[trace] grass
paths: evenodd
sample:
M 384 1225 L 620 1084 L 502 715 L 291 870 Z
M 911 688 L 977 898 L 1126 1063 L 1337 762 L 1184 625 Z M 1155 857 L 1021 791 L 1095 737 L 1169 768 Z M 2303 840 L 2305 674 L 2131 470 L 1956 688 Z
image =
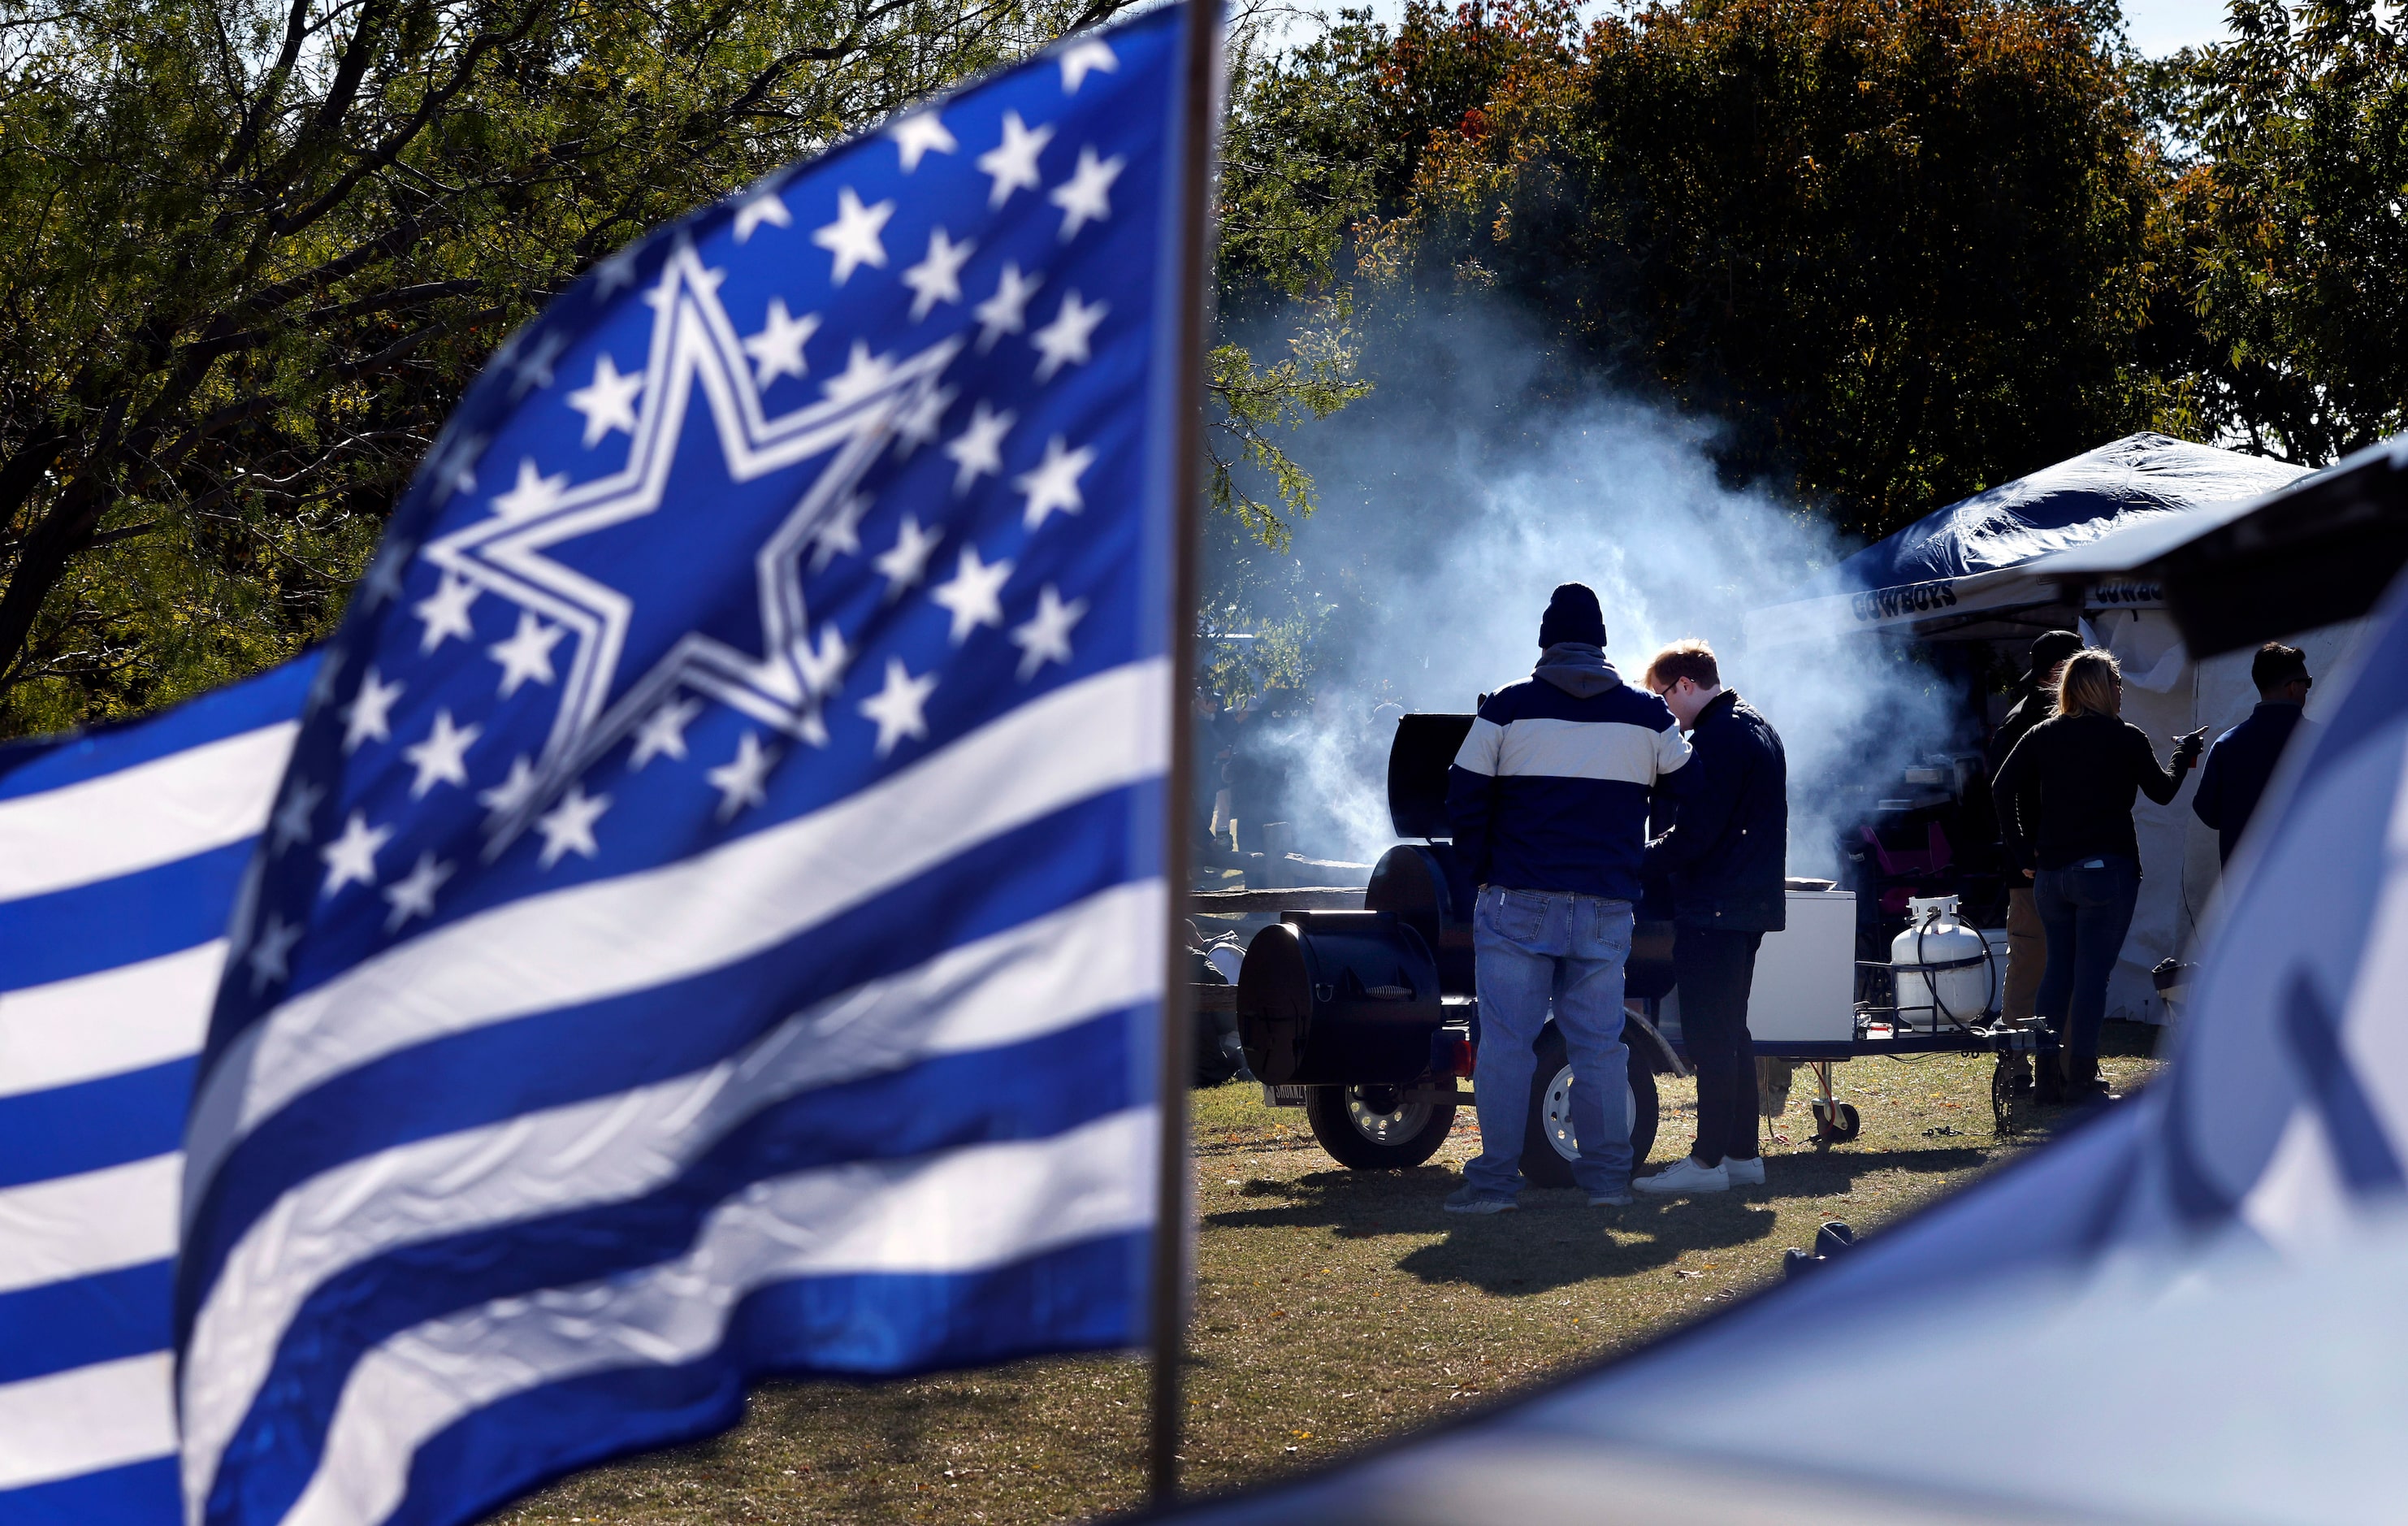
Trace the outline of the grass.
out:
M 1834 1216 L 1869 1231 L 1934 1199 L 2042 1136 L 2004 1144 L 1991 1135 L 1986 1058 L 1937 1057 L 1915 1063 L 1866 1059 L 1840 1070 L 1841 1095 L 1862 1111 L 1861 1137 L 1828 1150 L 1812 1146 L 1804 1071 L 1783 1123 L 1794 1143 L 1768 1146 L 1768 1185 L 1707 1199 L 1592 1212 L 1575 1191 L 1526 1191 L 1523 1212 L 1484 1218 L 1442 1215 L 1438 1206 L 1479 1141 L 1468 1110 L 1434 1162 L 1408 1173 L 1348 1173 L 1318 1150 L 1298 1111 L 1264 1109 L 1258 1088 L 1233 1085 L 1196 1095 L 1199 1286 L 1191 1334 L 1185 1467 L 1190 1490 L 1224 1490 L 1331 1461 L 1364 1444 L 1482 1404 L 1571 1366 L 1640 1343 L 1780 1277 L 1783 1248 L 1812 1245 L 1818 1226 Z M 1141 1361 L 1064 1358 L 879 1387 L 781 1382 L 756 1391 L 743 1424 L 721 1438 L 577 1475 L 498 1518 L 507 1522 L 1040 1522 L 1081 1519 L 1138 1504 L 1143 1492 L 1147 1380 Z M 1668 1080 L 1656 1161 L 1673 1159 L 1690 1140 L 1694 1088 Z M 2148 1063 L 2128 1054 L 2104 1062 L 2113 1081 L 2134 1084 Z

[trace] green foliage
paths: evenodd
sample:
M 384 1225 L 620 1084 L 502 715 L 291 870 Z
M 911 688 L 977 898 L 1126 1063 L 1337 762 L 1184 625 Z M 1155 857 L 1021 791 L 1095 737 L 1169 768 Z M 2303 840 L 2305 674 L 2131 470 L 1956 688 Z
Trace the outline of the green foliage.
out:
M 2199 151 L 2172 194 L 2171 222 L 2180 244 L 2165 283 L 2170 324 L 2188 323 L 2188 399 L 2205 431 L 2246 438 L 2256 450 L 2318 466 L 2408 425 L 2408 43 L 2400 11 L 2363 0 L 2319 0 L 2288 11 L 2276 0 L 2235 0 L 2229 12 L 2237 40 L 2177 61 L 2171 70 L 2171 125 Z
M 286 656 L 329 627 L 416 458 L 495 343 L 595 258 L 638 234 L 971 72 L 1007 62 L 1127 2 L 1046 0 L 0 0 L 0 302 L 12 336 L 0 367 L 0 734 L 135 713 Z
M 2145 392 L 2128 363 L 2144 319 L 2150 209 L 2164 173 L 2096 17 L 2077 7 L 2008 0 L 1721 0 L 1608 15 L 1575 45 L 1542 46 L 1539 24 L 1484 107 L 1426 147 L 1392 275 L 1425 304 L 1467 288 L 1543 312 L 1577 366 L 1727 422 L 1717 453 L 1729 474 L 1774 482 L 1853 529 L 1877 535 L 1946 500 L 2146 424 Z

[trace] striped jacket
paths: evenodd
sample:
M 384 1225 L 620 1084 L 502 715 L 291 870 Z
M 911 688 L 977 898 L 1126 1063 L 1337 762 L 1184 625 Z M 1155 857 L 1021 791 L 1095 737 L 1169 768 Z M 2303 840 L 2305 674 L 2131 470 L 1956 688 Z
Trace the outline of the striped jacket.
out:
M 1605 666 L 1602 687 L 1582 697 L 1540 677 L 1506 687 L 1484 702 L 1450 770 L 1448 804 L 1458 856 L 1477 883 L 1531 890 L 1567 891 L 1637 902 L 1653 791 L 1660 780 L 1686 764 L 1691 751 L 1663 699 L 1627 684 Z

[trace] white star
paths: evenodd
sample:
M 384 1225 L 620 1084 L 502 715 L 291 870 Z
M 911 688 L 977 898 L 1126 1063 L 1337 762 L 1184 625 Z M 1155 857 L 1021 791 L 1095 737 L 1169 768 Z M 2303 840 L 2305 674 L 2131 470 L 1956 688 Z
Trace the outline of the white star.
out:
M 927 561 L 944 536 L 941 529 L 922 529 L 913 514 L 907 511 L 902 517 L 896 544 L 873 560 L 874 569 L 888 580 L 887 601 L 894 600 L 924 579 Z
M 623 248 L 601 261 L 595 267 L 597 298 L 607 297 L 619 288 L 633 286 L 637 279 L 637 263 L 641 244 L 640 240 Z
M 862 702 L 858 711 L 880 727 L 875 752 L 881 758 L 889 755 L 901 738 L 924 739 L 927 733 L 923 708 L 938 681 L 935 671 L 913 679 L 900 657 L 888 658 L 884 685 L 880 693 Z
M 465 433 L 444 444 L 433 464 L 433 480 L 436 501 L 441 503 L 456 492 L 474 492 L 477 486 L 475 469 L 486 443 L 483 436 Z
M 941 431 L 943 417 L 957 395 L 957 388 L 941 386 L 917 396 L 895 421 L 896 459 L 905 459 L 921 448 L 934 442 Z
M 476 586 L 446 571 L 437 590 L 412 608 L 425 626 L 421 639 L 422 655 L 432 652 L 452 636 L 472 641 L 474 634 L 469 610 L 480 594 Z
M 907 174 L 913 173 L 925 153 L 931 151 L 951 155 L 958 147 L 956 137 L 943 125 L 938 111 L 932 108 L 906 116 L 887 128 L 887 135 L 897 143 L 902 170 Z
M 548 386 L 553 382 L 553 366 L 566 347 L 567 339 L 557 330 L 548 330 L 538 336 L 531 352 L 515 362 L 514 369 L 516 373 L 510 395 L 515 400 L 535 388 Z
M 888 357 L 871 355 L 867 342 L 857 339 L 853 343 L 845 370 L 823 384 L 823 392 L 828 399 L 840 403 L 882 392 L 889 386 L 896 369 Z
M 321 895 L 330 898 L 349 883 L 375 885 L 375 856 L 394 833 L 392 827 L 369 828 L 361 811 L 352 811 L 342 834 L 321 848 L 321 857 L 328 869 Z
M 817 313 L 792 318 L 781 298 L 771 298 L 764 330 L 742 340 L 744 350 L 755 362 L 756 384 L 765 388 L 773 378 L 785 374 L 800 379 L 808 373 L 802 347 L 822 324 Z
M 504 783 L 478 794 L 477 801 L 497 814 L 506 814 L 517 811 L 531 796 L 538 783 L 538 777 L 527 757 L 523 755 L 514 758 Z
M 464 760 L 466 752 L 482 733 L 480 726 L 456 727 L 447 710 L 438 710 L 427 737 L 403 750 L 403 756 L 416 770 L 410 792 L 412 799 L 423 798 L 437 782 L 448 783 L 464 787 L 469 783 Z
M 1110 47 L 1098 39 L 1089 38 L 1067 46 L 1057 57 L 1061 71 L 1062 87 L 1066 94 L 1076 94 L 1089 72 L 1098 70 L 1109 73 L 1117 73 L 1117 60 Z
M 945 454 L 956 463 L 955 496 L 965 493 L 982 474 L 998 474 L 1002 465 L 1000 446 L 1016 415 L 1009 410 L 996 414 L 982 398 L 974 405 L 974 414 L 963 432 L 945 447 Z
M 1001 626 L 1003 615 L 998 593 L 1011 573 L 1012 564 L 1007 560 L 990 564 L 982 563 L 974 545 L 960 550 L 955 576 L 931 592 L 930 598 L 952 612 L 951 643 L 959 646 L 974 628 L 982 625 Z
M 849 496 L 838 504 L 833 513 L 814 531 L 811 540 L 815 549 L 810 567 L 814 573 L 823 569 L 838 555 L 859 553 L 858 524 L 872 501 L 868 495 L 856 493 Z
M 995 295 L 972 310 L 982 325 L 978 348 L 981 353 L 987 353 L 1003 334 L 1024 332 L 1026 304 L 1042 283 L 1042 276 L 1024 276 L 1013 262 L 1004 263 Z
M 745 807 L 763 803 L 767 775 L 778 759 L 778 752 L 762 747 L 757 734 L 748 729 L 740 740 L 736 756 L 730 762 L 706 771 L 707 781 L 723 795 L 717 819 L 725 822 Z
M 433 915 L 435 892 L 452 875 L 454 866 L 437 859 L 431 851 L 423 852 L 410 874 L 385 888 L 381 894 L 393 908 L 384 926 L 388 933 L 396 931 L 413 915 L 423 918 Z
M 1017 189 L 1038 189 L 1041 183 L 1037 159 L 1054 133 L 1051 124 L 1029 130 L 1016 111 L 1008 111 L 1002 121 L 1003 139 L 997 147 L 978 157 L 976 166 L 993 180 L 989 201 L 990 209 L 1000 208 Z
M 598 356 L 591 383 L 567 395 L 567 404 L 585 417 L 581 444 L 591 449 L 615 428 L 633 435 L 638 424 L 633 401 L 644 385 L 642 371 L 622 376 L 609 353 Z
M 314 831 L 312 817 L 317 807 L 324 798 L 325 789 L 296 777 L 287 791 L 274 816 L 270 855 L 276 856 L 299 843 L 308 841 Z
M 494 511 L 507 520 L 528 518 L 547 511 L 556 505 L 567 489 L 569 479 L 566 471 L 547 477 L 542 475 L 532 459 L 523 458 L 512 489 L 493 497 L 492 504 Z
M 701 713 L 704 707 L 700 700 L 689 698 L 666 701 L 647 717 L 637 733 L 630 757 L 630 767 L 639 770 L 655 756 L 667 756 L 681 761 L 688 756 L 683 731 Z
M 815 231 L 811 241 L 833 253 L 832 284 L 841 286 L 856 267 L 865 264 L 882 269 L 887 262 L 880 233 L 896 208 L 892 199 L 865 208 L 850 185 L 840 189 L 838 220 Z
M 1069 633 L 1090 607 L 1083 597 L 1064 604 L 1054 585 L 1048 583 L 1040 591 L 1039 611 L 1029 622 L 1014 628 L 1010 639 L 1025 651 L 1016 674 L 1023 683 L 1031 678 L 1047 660 L 1068 664 L 1073 655 L 1068 640 Z
M 384 602 L 398 599 L 402 592 L 402 584 L 414 548 L 404 542 L 397 541 L 387 546 L 371 566 L 364 582 L 366 596 L 365 607 L 372 609 Z
M 737 208 L 733 227 L 736 241 L 741 246 L 765 223 L 783 228 L 792 227 L 792 214 L 779 195 L 777 187 L 764 184 Z
M 554 866 L 565 854 L 573 851 L 591 860 L 599 850 L 593 830 L 594 824 L 611 803 L 610 796 L 586 797 L 580 785 L 573 785 L 555 808 L 538 819 L 536 824 L 545 842 L 538 857 L 538 867 L 547 870 Z
M 1042 355 L 1035 374 L 1038 382 L 1047 381 L 1067 363 L 1086 363 L 1090 358 L 1090 338 L 1109 310 L 1108 304 L 1082 305 L 1076 289 L 1068 292 L 1054 322 L 1033 334 L 1030 339 Z
M 917 294 L 910 315 L 914 322 L 921 320 L 939 300 L 957 304 L 962 298 L 959 272 L 975 249 L 975 241 L 952 242 L 942 227 L 932 228 L 926 252 L 923 261 L 908 268 L 901 278 L 905 285 Z
M 318 670 L 312 680 L 306 700 L 306 713 L 313 715 L 333 699 L 337 684 L 338 674 L 346 660 L 346 655 L 341 649 L 330 647 L 324 652 Z
M 1083 510 L 1083 498 L 1078 485 L 1079 479 L 1093 463 L 1096 453 L 1092 446 L 1067 452 L 1064 438 L 1057 435 L 1049 439 L 1043 460 L 1037 467 L 1014 479 L 1015 485 L 1026 497 L 1024 514 L 1025 528 L 1033 531 L 1055 510 L 1077 515 Z
M 725 269 L 695 267 L 683 272 L 683 281 L 699 298 L 712 298 L 725 279 Z M 664 266 L 659 282 L 643 294 L 643 301 L 657 311 L 666 303 L 673 301 L 680 283 L 680 274 L 673 268 L 674 261 L 670 266 Z
M 344 750 L 348 756 L 367 741 L 385 741 L 390 738 L 390 711 L 405 689 L 398 680 L 388 684 L 381 682 L 374 666 L 368 669 L 351 703 L 341 713 L 346 724 Z
M 506 699 L 529 679 L 549 684 L 556 678 L 550 655 L 565 632 L 566 626 L 546 626 L 530 612 L 522 612 L 513 637 L 488 648 L 489 655 L 504 667 L 498 695 Z
M 302 924 L 286 924 L 278 914 L 270 912 L 247 958 L 252 973 L 251 988 L 255 996 L 272 983 L 280 984 L 289 978 L 289 955 L 303 934 Z
M 1073 178 L 1053 191 L 1048 200 L 1065 211 L 1060 237 L 1066 243 L 1087 223 L 1110 218 L 1109 190 L 1126 164 L 1125 157 L 1117 155 L 1108 161 L 1098 161 L 1092 147 L 1082 147 Z

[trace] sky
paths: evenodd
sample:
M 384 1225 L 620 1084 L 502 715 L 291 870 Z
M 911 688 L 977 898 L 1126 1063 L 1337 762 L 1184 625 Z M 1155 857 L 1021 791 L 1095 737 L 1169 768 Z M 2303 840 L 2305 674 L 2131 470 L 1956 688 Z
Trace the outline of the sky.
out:
M 2137 50 L 2147 56 L 2162 56 L 2187 45 L 2198 45 L 2220 39 L 2225 34 L 2225 0 L 2123 0 L 2128 36 Z M 1402 12 L 1404 0 L 1303 0 L 1304 7 L 1333 16 L 1340 7 L 1351 8 L 1368 5 L 1377 19 L 1393 24 Z M 1584 14 L 1604 8 L 1603 0 L 1588 0 L 1583 7 Z

